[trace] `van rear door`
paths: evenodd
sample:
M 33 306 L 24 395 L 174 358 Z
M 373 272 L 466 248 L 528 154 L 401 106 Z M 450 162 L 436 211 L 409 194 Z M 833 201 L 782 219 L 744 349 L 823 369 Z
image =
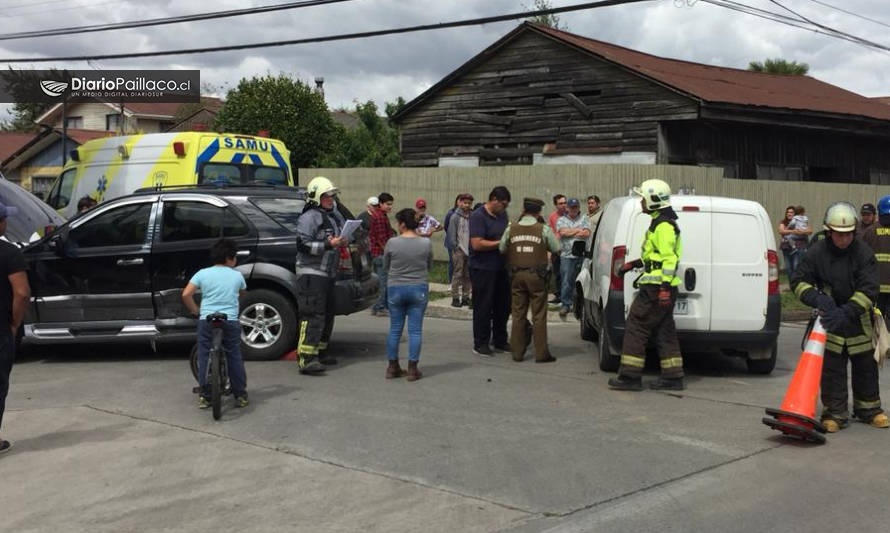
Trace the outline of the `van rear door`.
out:
M 711 291 L 712 282 L 711 265 L 712 231 L 710 207 L 710 199 L 701 197 L 690 197 L 674 196 L 672 200 L 674 209 L 677 213 L 682 245 L 682 252 L 678 268 L 678 275 L 681 281 L 679 287 L 679 296 L 674 311 L 676 328 L 680 331 L 708 331 L 711 326 Z M 646 231 L 652 218 L 637 208 L 633 214 L 632 233 L 629 237 L 628 261 L 640 257 L 642 246 Z M 637 291 L 625 291 L 625 304 L 628 311 Z M 687 285 L 687 277 L 691 283 Z M 632 281 L 632 277 L 625 282 Z
M 767 303 L 769 266 L 766 251 L 768 247 L 763 222 L 754 210 L 744 206 L 740 207 L 715 205 L 713 216 L 713 268 L 714 276 L 712 292 L 712 314 L 711 329 L 717 331 L 756 331 L 764 328 Z

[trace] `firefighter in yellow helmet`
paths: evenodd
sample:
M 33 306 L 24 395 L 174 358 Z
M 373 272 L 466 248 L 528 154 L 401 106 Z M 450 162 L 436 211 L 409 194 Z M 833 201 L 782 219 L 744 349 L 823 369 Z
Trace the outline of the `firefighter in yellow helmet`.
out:
M 847 202 L 839 202 L 829 206 L 824 217 L 825 238 L 812 244 L 791 279 L 791 287 L 797 297 L 805 304 L 818 309 L 822 324 L 827 332 L 821 381 L 822 425 L 827 432 L 834 433 L 847 426 L 849 421 L 847 382 L 847 364 L 848 358 L 852 369 L 853 416 L 877 428 L 890 428 L 890 421 L 881 406 L 877 364 L 873 358 L 871 315 L 873 306 L 878 294 L 878 275 L 875 255 L 867 244 L 853 236 L 857 226 L 856 208 Z
M 641 197 L 642 210 L 651 215 L 651 222 L 646 232 L 641 257 L 620 267 L 618 273 L 622 276 L 634 268 L 645 268 L 635 283 L 640 289 L 632 304 L 627 317 L 618 374 L 608 382 L 610 388 L 617 390 L 632 390 L 637 391 L 642 389 L 642 373 L 645 362 L 646 345 L 651 335 L 655 337 L 661 364 L 661 377 L 650 384 L 650 388 L 657 390 L 681 390 L 685 389 L 682 357 L 676 332 L 673 311 L 678 292 L 679 279 L 677 270 L 681 252 L 680 230 L 676 222 L 677 216 L 670 204 L 671 191 L 668 184 L 661 180 L 651 178 L 632 190 Z
M 303 211 L 297 222 L 296 286 L 300 320 L 297 346 L 299 370 L 300 374 L 313 374 L 323 372 L 326 365 L 336 364 L 336 359 L 326 354 L 327 344 L 331 334 L 334 320 L 333 307 L 334 284 L 340 261 L 339 249 L 348 244 L 346 239 L 339 236 L 344 222 L 336 208 L 336 197 L 338 190 L 328 178 L 319 176 L 312 179 L 307 186 L 307 201 Z

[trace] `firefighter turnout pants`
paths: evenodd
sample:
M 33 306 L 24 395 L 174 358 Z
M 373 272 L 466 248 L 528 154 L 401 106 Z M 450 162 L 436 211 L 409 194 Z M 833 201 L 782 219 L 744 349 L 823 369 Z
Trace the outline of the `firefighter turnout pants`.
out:
M 331 335 L 334 321 L 334 279 L 329 277 L 309 274 L 304 274 L 299 277 L 296 283 L 297 287 L 297 298 L 299 318 L 299 333 L 297 350 L 300 355 L 307 356 L 315 356 L 326 349 Z
M 821 398 L 823 405 L 822 419 L 833 419 L 841 423 L 848 421 L 848 386 L 847 363 L 849 359 L 851 369 L 851 379 L 853 395 L 853 412 L 856 417 L 868 423 L 874 416 L 883 412 L 881 408 L 878 367 L 870 351 L 849 356 L 845 345 L 841 353 L 831 350 L 825 350 L 821 382 Z
M 660 307 L 657 296 L 659 285 L 645 284 L 639 286 L 639 291 L 632 304 L 627 318 L 620 362 L 619 375 L 635 378 L 641 377 L 645 363 L 646 347 L 651 335 L 655 336 L 655 341 L 660 359 L 662 377 L 667 378 L 683 378 L 683 361 L 677 337 L 673 313 L 673 305 L 676 301 L 678 290 L 675 286 L 671 290 L 671 307 Z

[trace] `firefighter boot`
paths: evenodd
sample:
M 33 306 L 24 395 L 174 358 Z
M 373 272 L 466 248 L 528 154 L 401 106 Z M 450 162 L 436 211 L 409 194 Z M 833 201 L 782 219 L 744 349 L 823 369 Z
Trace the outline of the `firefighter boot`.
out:
M 298 358 L 299 373 L 304 375 L 311 374 L 316 374 L 324 372 L 325 368 L 314 355 L 308 355 L 300 354 Z
M 388 366 L 386 370 L 385 377 L 387 379 L 391 379 L 398 378 L 404 375 L 404 371 L 400 366 L 398 360 L 389 360 Z
M 634 378 L 619 374 L 617 377 L 608 379 L 608 386 L 613 390 L 642 391 L 642 379 L 638 377 Z
M 329 366 L 337 364 L 337 360 L 333 355 L 329 355 L 325 352 L 320 351 L 318 356 L 318 360 L 322 365 Z
M 406 381 L 412 382 L 418 380 L 422 378 L 422 372 L 419 370 L 417 361 L 408 361 L 408 368 L 406 376 Z
M 890 427 L 890 420 L 887 415 L 883 413 L 879 413 L 872 418 L 869 423 L 872 427 L 881 428 L 886 428 Z
M 680 391 L 685 389 L 684 379 L 682 377 L 676 378 L 668 378 L 660 377 L 655 381 L 649 384 L 651 390 L 657 390 Z

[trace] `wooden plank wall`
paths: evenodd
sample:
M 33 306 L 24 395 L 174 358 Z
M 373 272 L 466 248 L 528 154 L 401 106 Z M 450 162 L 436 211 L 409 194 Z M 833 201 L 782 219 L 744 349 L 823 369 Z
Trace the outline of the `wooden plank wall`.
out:
M 577 153 L 619 153 L 623 151 L 657 152 L 658 120 L 696 118 L 698 105 L 688 99 L 615 66 L 531 32 L 526 32 L 422 104 L 401 122 L 402 156 L 404 166 L 436 166 L 440 155 L 450 156 L 478 154 L 483 165 L 530 164 L 534 155 L 549 150 Z

